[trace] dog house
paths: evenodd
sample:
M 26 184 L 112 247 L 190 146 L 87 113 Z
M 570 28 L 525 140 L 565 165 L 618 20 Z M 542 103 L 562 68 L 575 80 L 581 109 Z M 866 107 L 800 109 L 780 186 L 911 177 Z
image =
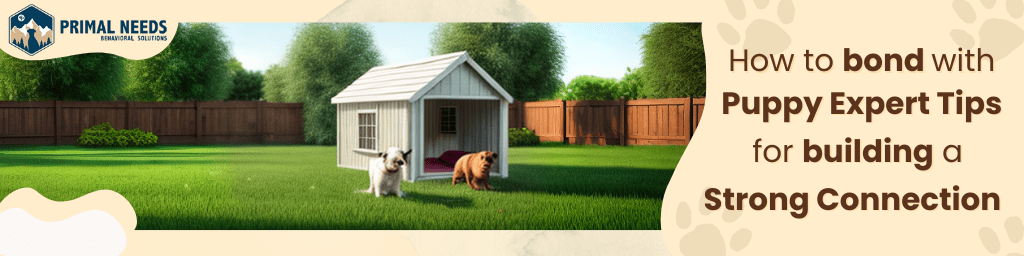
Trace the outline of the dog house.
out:
M 463 51 L 428 58 L 405 64 L 373 67 L 330 100 L 337 107 L 337 167 L 367 170 L 369 160 L 389 147 L 399 147 L 413 150 L 403 173 L 403 179 L 410 181 L 432 179 L 451 178 L 454 162 L 465 152 L 492 151 L 499 156 L 490 174 L 495 177 L 508 178 L 508 104 L 514 100 L 506 91 Z

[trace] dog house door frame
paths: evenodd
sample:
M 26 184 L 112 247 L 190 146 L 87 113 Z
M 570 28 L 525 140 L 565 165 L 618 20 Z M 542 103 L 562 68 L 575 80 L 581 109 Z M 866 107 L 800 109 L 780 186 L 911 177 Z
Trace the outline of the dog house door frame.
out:
M 498 129 L 498 147 L 495 151 L 499 156 L 499 176 L 506 179 L 509 175 L 508 170 L 508 101 L 502 98 L 496 97 L 464 96 L 428 97 L 422 98 L 411 104 L 412 125 L 409 126 L 412 139 L 411 146 L 413 150 L 409 173 L 410 181 L 414 182 L 418 180 L 450 178 L 452 173 L 440 174 L 429 174 L 425 173 L 424 161 L 427 155 L 425 150 L 426 146 L 426 127 L 425 112 L 435 110 L 426 110 L 426 100 L 478 100 L 497 101 L 499 109 L 497 127 L 489 127 L 486 129 Z M 465 109 L 461 107 L 459 115 L 464 114 Z

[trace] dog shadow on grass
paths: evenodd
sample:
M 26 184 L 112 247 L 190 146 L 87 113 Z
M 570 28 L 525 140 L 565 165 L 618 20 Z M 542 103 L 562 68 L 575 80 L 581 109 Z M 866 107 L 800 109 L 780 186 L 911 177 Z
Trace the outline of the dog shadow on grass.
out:
M 492 185 L 504 192 L 517 192 L 540 193 L 559 195 L 597 196 L 628 198 L 663 198 L 665 191 L 674 171 L 673 169 L 661 169 L 618 167 L 564 166 L 536 165 L 522 164 L 510 164 L 510 177 L 506 179 L 492 179 Z
M 406 192 L 404 199 L 410 201 L 422 204 L 442 205 L 448 208 L 467 208 L 473 206 L 473 201 L 466 197 L 450 196 L 431 194 L 426 194 L 415 192 Z

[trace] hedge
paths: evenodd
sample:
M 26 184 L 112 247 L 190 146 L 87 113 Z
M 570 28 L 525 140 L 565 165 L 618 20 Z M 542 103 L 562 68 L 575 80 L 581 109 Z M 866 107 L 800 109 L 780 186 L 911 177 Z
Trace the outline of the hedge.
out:
M 129 129 L 116 130 L 107 122 L 85 129 L 77 140 L 77 143 L 81 146 L 94 147 L 115 146 L 124 147 L 153 146 L 157 144 L 158 137 L 150 132 L 143 131 L 137 128 Z
M 539 145 L 540 143 L 539 137 L 532 131 L 531 131 L 526 128 L 509 128 L 509 147 L 524 146 Z

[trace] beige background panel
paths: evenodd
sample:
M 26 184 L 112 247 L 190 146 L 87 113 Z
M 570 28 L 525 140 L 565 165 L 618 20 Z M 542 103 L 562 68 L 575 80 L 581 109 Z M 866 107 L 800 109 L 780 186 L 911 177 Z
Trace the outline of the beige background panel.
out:
M 1010 242 L 1004 224 L 1009 217 L 1024 215 L 1019 202 L 1024 190 L 1017 183 L 1022 176 L 1013 167 L 1018 154 L 1012 146 L 1020 143 L 1019 74 L 1024 58 L 1018 49 L 995 63 L 995 72 L 935 72 L 930 55 L 957 53 L 958 45 L 949 34 L 959 28 L 974 36 L 984 50 L 986 39 L 996 49 L 1000 40 L 1013 40 L 979 32 L 979 26 L 992 17 L 1006 20 L 1019 27 L 1022 23 L 1006 12 L 1007 1 L 997 1 L 991 9 L 983 7 L 981 1 L 967 1 L 977 13 L 977 21 L 968 24 L 959 17 L 950 1 L 860 1 L 856 2 L 794 1 L 792 23 L 778 10 L 787 1 L 742 1 L 746 14 L 737 19 L 723 0 L 698 3 L 708 16 L 702 16 L 708 69 L 708 99 L 700 136 L 695 137 L 674 174 L 663 204 L 662 225 L 670 252 L 680 256 L 684 250 L 717 255 L 754 255 L 775 254 L 800 255 L 924 254 L 961 255 L 1022 253 L 1024 244 Z M 1001 211 L 925 211 L 871 211 L 821 210 L 813 199 L 822 188 L 833 188 L 840 192 L 938 193 L 959 184 L 961 193 L 997 192 L 1001 199 Z M 894 144 L 933 144 L 933 162 L 931 170 L 919 171 L 910 163 L 802 163 L 803 138 L 817 144 L 842 144 L 846 137 L 865 140 L 891 138 Z M 710 187 L 745 192 L 807 192 L 811 198 L 807 218 L 795 220 L 788 211 L 746 210 L 737 217 L 723 217 L 723 211 L 700 213 L 704 189 Z M 878 115 L 868 124 L 862 115 L 829 115 L 829 92 L 844 92 L 849 96 L 914 96 L 925 91 L 931 98 L 929 115 Z M 723 92 L 735 92 L 743 96 L 825 96 L 813 123 L 805 123 L 806 111 L 783 124 L 781 114 L 771 116 L 771 123 L 761 123 L 761 115 L 747 115 L 732 107 L 730 115 L 723 115 Z M 863 55 L 870 53 L 897 53 L 904 55 L 924 47 L 925 72 L 846 72 L 842 70 L 843 47 Z M 792 71 L 729 72 L 729 49 L 757 48 L 797 57 Z M 975 116 L 972 123 L 966 123 L 963 115 L 941 115 L 941 100 L 934 93 L 954 91 L 961 88 L 966 96 L 1001 97 L 1002 114 Z M 762 137 L 761 145 L 794 144 L 788 163 L 753 162 L 753 142 Z M 806 72 L 803 51 L 831 54 L 835 63 L 831 72 Z M 949 163 L 940 159 L 941 148 L 949 143 L 963 145 L 963 163 Z M 987 250 L 979 236 L 983 227 L 991 228 L 1001 248 L 994 252 Z M 775 26 L 781 34 L 766 37 L 746 32 L 747 27 L 765 28 Z M 739 33 L 739 41 L 722 36 L 727 23 Z M 792 42 L 787 46 L 774 40 L 790 36 Z M 768 2 L 762 9 L 755 5 L 759 2 Z
M 435 255 L 493 255 L 500 256 L 525 255 L 670 255 L 659 238 L 660 231 L 137 231 L 132 233 L 133 237 L 123 255 L 339 255 L 393 255 L 397 256 L 414 255 L 428 256 Z M 467 243 L 468 239 L 482 242 Z
M 536 17 L 531 10 L 515 0 L 462 0 L 440 1 L 405 0 L 347 0 L 320 19 L 319 22 L 422 22 L 426 21 L 445 22 L 479 22 L 483 21 L 496 22 L 529 21 L 535 21 Z
M 113 216 L 121 225 L 127 231 L 135 229 L 137 223 L 136 214 L 130 203 L 119 194 L 113 191 L 107 190 L 96 191 L 72 200 L 60 202 L 51 200 L 43 196 L 33 189 L 29 188 L 21 188 L 9 194 L 0 201 L 0 212 L 15 208 L 21 208 L 39 220 L 50 222 L 60 221 L 90 210 L 101 210 Z

